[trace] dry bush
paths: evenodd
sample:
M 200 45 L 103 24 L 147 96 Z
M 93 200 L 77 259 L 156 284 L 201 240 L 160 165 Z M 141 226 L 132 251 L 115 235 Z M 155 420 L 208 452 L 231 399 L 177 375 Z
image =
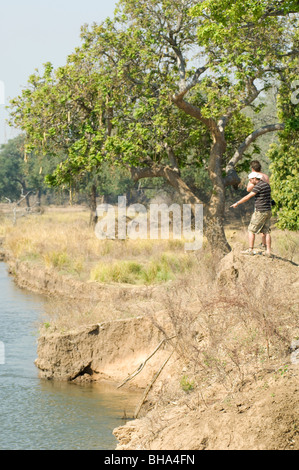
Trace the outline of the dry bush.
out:
M 202 264 L 202 271 L 191 279 L 184 278 L 175 282 L 172 288 L 167 291 L 164 298 L 164 305 L 173 330 L 177 338 L 176 351 L 187 371 L 185 375 L 191 383 L 195 382 L 199 388 L 204 384 L 221 384 L 227 390 L 235 390 L 250 377 L 254 377 L 264 370 L 273 370 L 286 362 L 290 344 L 298 326 L 299 314 L 292 300 L 286 298 L 279 285 L 279 281 L 272 280 L 264 283 L 262 296 L 258 294 L 259 278 L 251 279 L 248 284 L 238 284 L 238 288 L 223 287 L 211 276 L 217 267 L 216 262 L 213 268 L 211 259 Z

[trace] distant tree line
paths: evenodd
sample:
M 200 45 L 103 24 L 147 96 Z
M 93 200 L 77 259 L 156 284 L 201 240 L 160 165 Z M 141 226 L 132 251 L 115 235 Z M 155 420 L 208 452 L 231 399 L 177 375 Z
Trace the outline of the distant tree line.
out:
M 89 174 L 84 178 L 73 179 L 71 184 L 66 184 L 59 187 L 53 187 L 48 184 L 46 176 L 51 174 L 64 159 L 64 155 L 52 156 L 41 156 L 32 151 L 29 155 L 25 150 L 25 136 L 21 135 L 13 139 L 9 140 L 7 144 L 2 145 L 0 149 L 0 202 L 7 202 L 8 199 L 13 202 L 19 200 L 21 196 L 26 195 L 25 201 L 29 208 L 31 199 L 37 200 L 39 204 L 59 204 L 67 202 L 92 204 L 92 199 L 98 197 L 102 200 L 113 203 L 117 201 L 117 197 L 122 194 L 129 194 L 132 189 L 132 181 L 128 173 L 120 168 L 114 168 L 104 164 L 101 169 L 101 174 L 94 179 Z

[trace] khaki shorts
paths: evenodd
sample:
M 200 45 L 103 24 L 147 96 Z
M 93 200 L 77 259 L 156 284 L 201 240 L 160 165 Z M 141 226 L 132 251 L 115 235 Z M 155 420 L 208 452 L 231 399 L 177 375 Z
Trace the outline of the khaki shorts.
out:
M 265 212 L 255 211 L 252 216 L 251 219 L 250 223 L 248 227 L 248 231 L 249 231 L 256 234 L 261 233 L 269 233 L 271 232 L 270 223 L 272 212 L 270 211 Z

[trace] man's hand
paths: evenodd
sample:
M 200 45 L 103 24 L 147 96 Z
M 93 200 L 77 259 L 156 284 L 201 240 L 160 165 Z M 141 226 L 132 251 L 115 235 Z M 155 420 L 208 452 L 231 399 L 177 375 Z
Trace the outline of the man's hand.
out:
M 229 207 L 231 208 L 236 208 L 238 204 L 237 202 L 235 203 L 234 204 Z

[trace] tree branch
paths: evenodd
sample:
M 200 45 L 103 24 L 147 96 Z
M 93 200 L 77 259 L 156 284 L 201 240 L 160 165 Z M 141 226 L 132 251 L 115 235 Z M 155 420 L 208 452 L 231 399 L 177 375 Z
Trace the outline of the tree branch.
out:
M 166 34 L 161 34 L 162 38 L 167 41 L 172 48 L 175 54 L 177 60 L 178 70 L 179 68 L 180 82 L 179 87 L 180 91 L 184 89 L 185 88 L 186 70 L 185 68 L 186 64 L 183 54 L 177 43 L 176 39 L 174 36 L 172 31 L 170 31 L 168 36 L 164 35 Z
M 190 116 L 195 118 L 199 120 L 210 129 L 212 128 L 214 124 L 216 124 L 212 119 L 204 118 L 202 115 L 200 108 L 191 104 L 185 100 L 182 99 L 182 93 L 177 94 L 179 95 L 174 95 L 172 98 L 173 103 L 180 109 Z M 185 92 L 183 95 L 184 96 Z
M 159 166 L 153 165 L 150 167 L 130 167 L 131 174 L 134 181 L 136 182 L 144 178 L 160 177 L 164 179 L 167 183 L 177 190 L 181 196 L 184 202 L 191 204 L 192 210 L 194 209 L 193 204 L 204 204 L 190 189 L 180 176 L 178 170 L 167 165 L 165 166 Z
M 272 124 L 264 126 L 256 130 L 246 137 L 246 138 L 243 142 L 238 148 L 233 156 L 228 163 L 226 167 L 226 173 L 228 174 L 242 158 L 244 153 L 253 142 L 259 137 L 267 133 L 272 132 L 283 130 L 285 126 L 284 123 L 279 123 L 275 124 Z
M 266 9 L 264 14 L 262 15 L 258 21 L 258 23 L 262 23 L 266 18 L 270 17 L 289 16 L 287 15 L 298 13 L 298 9 L 291 9 L 287 11 L 286 11 L 282 8 L 281 8 L 285 2 L 284 0 L 277 2 L 277 5 L 270 6 Z M 251 22 L 249 22 L 241 26 L 241 28 L 251 28 L 255 26 L 255 23 Z
M 247 82 L 247 94 L 245 98 L 241 100 L 224 115 L 219 122 L 223 128 L 225 127 L 229 120 L 231 118 L 235 111 L 242 109 L 252 104 L 259 95 L 263 90 L 263 89 L 258 90 L 254 83 L 254 80 L 259 77 L 257 76 L 256 76 L 252 78 Z

